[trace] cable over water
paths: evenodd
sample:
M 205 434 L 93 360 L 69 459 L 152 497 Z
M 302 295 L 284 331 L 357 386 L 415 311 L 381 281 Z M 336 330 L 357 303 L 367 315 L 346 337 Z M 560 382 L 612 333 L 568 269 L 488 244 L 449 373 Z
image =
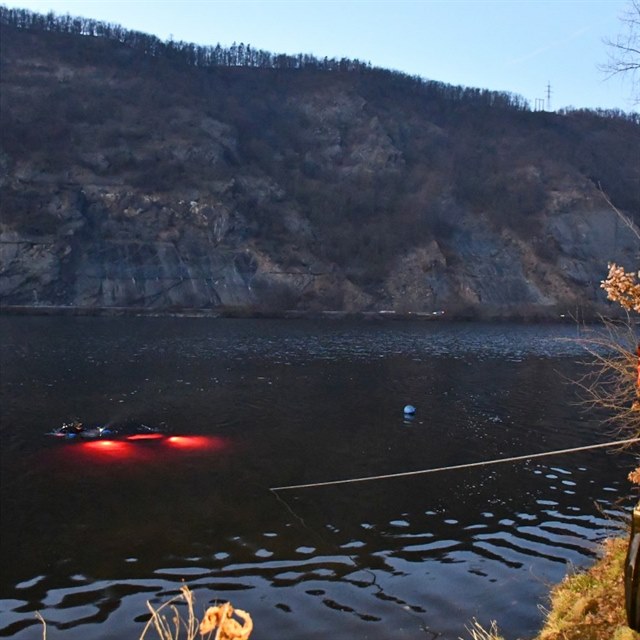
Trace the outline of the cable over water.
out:
M 628 439 L 558 450 L 489 460 L 420 470 L 355 478 L 335 480 L 269 488 L 274 492 L 297 489 L 311 488 L 370 481 L 422 475 L 446 471 L 459 470 L 519 461 L 591 450 L 632 444 L 640 441 L 640 437 Z

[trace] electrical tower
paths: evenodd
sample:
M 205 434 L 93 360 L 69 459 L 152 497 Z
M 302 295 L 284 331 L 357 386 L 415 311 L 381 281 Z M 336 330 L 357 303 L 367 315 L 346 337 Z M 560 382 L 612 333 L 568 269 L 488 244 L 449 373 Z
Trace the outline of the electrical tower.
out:
M 552 90 L 551 85 L 549 80 L 546 86 L 546 110 L 545 107 L 545 98 L 535 98 L 535 104 L 534 111 L 544 111 L 551 112 L 551 100 Z

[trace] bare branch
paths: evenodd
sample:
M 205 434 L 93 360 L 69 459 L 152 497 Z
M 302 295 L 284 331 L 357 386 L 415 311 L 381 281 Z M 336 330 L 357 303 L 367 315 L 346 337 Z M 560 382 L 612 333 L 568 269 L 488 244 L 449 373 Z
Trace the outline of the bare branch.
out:
M 608 48 L 608 61 L 598 67 L 610 78 L 616 75 L 624 75 L 630 79 L 632 86 L 632 98 L 636 103 L 640 102 L 640 0 L 629 0 L 628 7 L 620 17 L 623 28 L 623 32 L 619 34 L 613 39 L 605 38 L 604 42 Z
M 638 401 L 637 375 L 638 371 L 637 343 L 638 337 L 632 321 L 619 325 L 605 320 L 604 328 L 578 340 L 589 356 L 589 372 L 576 382 L 582 391 L 584 404 L 589 407 L 602 409 L 607 413 L 606 422 L 621 434 L 640 435 L 640 405 Z
M 620 211 L 611 201 L 605 193 L 602 188 L 600 184 L 598 184 L 598 190 L 600 191 L 601 195 L 605 201 L 623 222 L 640 241 L 640 231 L 631 219 Z

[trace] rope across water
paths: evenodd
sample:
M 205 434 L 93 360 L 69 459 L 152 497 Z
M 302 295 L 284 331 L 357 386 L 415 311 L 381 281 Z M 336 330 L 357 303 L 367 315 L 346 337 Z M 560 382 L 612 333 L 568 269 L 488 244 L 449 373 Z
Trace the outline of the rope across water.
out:
M 640 441 L 640 437 L 633 438 L 571 448 L 538 453 L 476 462 L 428 469 L 347 479 L 335 480 L 269 488 L 274 492 L 336 485 L 413 476 L 447 471 L 469 469 L 469 468 L 486 466 L 532 459 L 598 449 L 632 444 Z

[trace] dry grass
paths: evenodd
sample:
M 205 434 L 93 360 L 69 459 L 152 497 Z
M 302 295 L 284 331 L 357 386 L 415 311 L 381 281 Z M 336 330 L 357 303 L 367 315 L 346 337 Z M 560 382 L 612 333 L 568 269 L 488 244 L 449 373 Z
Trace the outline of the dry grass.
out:
M 588 571 L 576 573 L 567 577 L 551 591 L 551 607 L 542 630 L 534 640 L 640 640 L 640 634 L 633 631 L 626 625 L 626 616 L 624 606 L 624 587 L 623 580 L 627 543 L 626 538 L 614 538 L 606 541 L 603 547 L 603 555 Z M 469 630 L 472 640 L 502 640 L 495 623 L 486 631 L 474 620 L 474 626 Z
M 176 640 L 182 637 L 180 630 L 184 631 L 186 640 L 194 640 L 198 637 L 199 623 L 194 610 L 194 595 L 186 585 L 180 588 L 181 594 L 164 603 L 156 609 L 147 601 L 147 606 L 152 613 L 139 639 L 143 640 L 150 629 L 154 629 L 161 640 Z M 186 619 L 181 615 L 176 606 L 177 601 L 185 601 L 187 605 L 187 614 Z M 169 611 L 169 618 L 164 612 Z
M 196 615 L 194 606 L 195 598 L 190 589 L 185 585 L 180 588 L 180 594 L 155 608 L 147 601 L 151 616 L 142 633 L 139 640 L 144 640 L 148 632 L 153 629 L 160 640 L 195 640 L 199 637 L 217 640 L 248 640 L 253 628 L 253 623 L 249 614 L 241 610 L 235 610 L 229 602 L 207 609 L 201 622 Z M 182 616 L 175 604 L 180 601 L 186 602 L 187 608 L 187 617 Z M 233 617 L 239 618 L 240 622 Z
M 156 608 L 147 601 L 147 606 L 151 612 L 151 616 L 140 635 L 139 640 L 144 640 L 150 630 L 155 631 L 159 640 L 195 640 L 199 637 L 205 640 L 248 640 L 253 630 L 253 623 L 251 617 L 247 612 L 235 608 L 228 602 L 207 609 L 201 622 L 196 615 L 194 607 L 195 597 L 189 588 L 185 585 L 180 588 L 180 594 L 172 598 Z M 36 616 L 42 625 L 43 633 L 43 640 L 47 638 L 47 626 L 46 622 L 40 613 L 36 612 Z M 186 602 L 187 608 L 186 617 L 181 614 L 176 604 L 181 602 Z
M 551 608 L 542 631 L 535 640 L 640 640 L 640 635 L 627 627 L 624 606 L 624 565 L 628 541 L 624 538 L 614 538 L 606 541 L 603 547 L 603 555 L 590 570 L 569 576 L 551 591 Z
M 39 612 L 36 612 L 35 615 L 41 623 L 43 627 L 43 640 L 47 640 L 47 627 L 46 622 L 42 616 Z
M 472 640 L 504 640 L 498 633 L 497 623 L 493 620 L 490 627 L 487 631 L 478 621 L 474 619 L 471 627 L 467 627 L 467 628 Z

